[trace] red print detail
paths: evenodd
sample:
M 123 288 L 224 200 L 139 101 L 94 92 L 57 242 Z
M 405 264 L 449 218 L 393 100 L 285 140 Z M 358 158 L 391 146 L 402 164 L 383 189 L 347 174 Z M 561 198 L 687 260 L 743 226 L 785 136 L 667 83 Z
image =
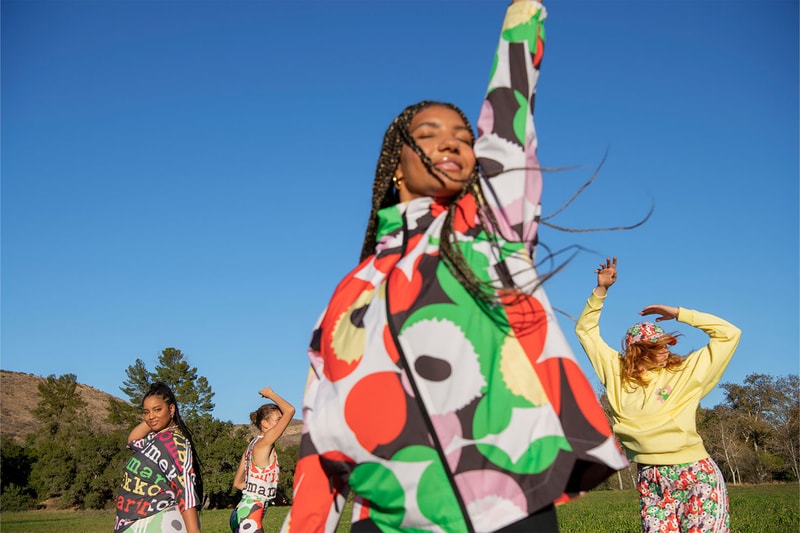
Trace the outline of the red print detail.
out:
M 585 391 L 585 394 L 574 394 L 574 398 L 579 409 L 585 418 L 598 433 L 608 437 L 611 433 L 606 417 L 595 396 L 591 385 L 583 372 L 574 360 L 566 358 L 552 358 L 550 361 L 559 362 L 563 365 L 563 370 L 569 385 L 569 390 L 574 391 Z
M 510 324 L 516 336 L 533 365 L 542 353 L 547 331 L 547 324 L 546 315 L 542 305 L 537 299 L 531 296 L 510 294 L 502 298 Z
M 394 314 L 408 310 L 417 298 L 420 292 L 422 285 L 422 277 L 417 271 L 417 267 L 422 257 L 422 255 L 415 259 L 414 267 L 411 279 L 408 278 L 403 270 L 395 269 L 390 276 L 387 289 L 391 295 L 390 302 L 390 313 Z
M 473 196 L 472 195 L 468 195 L 459 201 L 456 207 L 454 219 L 454 231 L 463 234 L 475 227 L 477 214 L 477 205 Z
M 345 405 L 345 421 L 364 448 L 369 451 L 373 451 L 377 446 L 391 442 L 399 435 L 406 422 L 407 417 L 405 395 L 398 375 L 392 372 L 382 372 L 367 376 L 355 384 L 347 397 Z
M 383 333 L 383 339 L 385 348 L 392 362 L 397 363 L 399 359 L 399 353 L 397 347 L 395 343 L 388 324 L 384 326 Z
M 342 357 L 333 352 L 333 335 L 337 324 L 340 320 L 349 321 L 353 310 L 352 305 L 361 293 L 372 288 L 371 284 L 364 280 L 349 277 L 339 285 L 333 296 L 321 325 L 322 337 L 321 342 L 323 355 L 325 359 L 324 371 L 327 378 L 331 381 L 337 381 L 349 375 L 357 365 L 360 360 L 360 356 L 353 361 L 352 353 Z
M 393 254 L 386 254 L 380 257 L 375 257 L 374 260 L 373 265 L 375 269 L 385 274 L 396 264 L 400 257 L 400 255 L 395 253 Z M 372 259 L 367 259 L 368 261 Z
M 544 51 L 544 42 L 541 36 L 542 29 L 540 25 L 538 32 L 537 31 L 536 49 L 533 60 L 533 65 L 536 69 L 540 68 Z

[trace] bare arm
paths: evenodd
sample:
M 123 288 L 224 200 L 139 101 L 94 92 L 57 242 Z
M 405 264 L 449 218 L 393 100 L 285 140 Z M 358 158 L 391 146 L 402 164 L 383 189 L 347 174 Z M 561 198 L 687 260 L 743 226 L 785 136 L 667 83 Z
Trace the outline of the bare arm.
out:
M 246 469 L 246 450 L 242 455 L 239 466 L 236 473 L 232 484 L 235 489 L 239 490 L 243 490 L 245 486 L 246 477 L 245 467 Z
M 668 306 L 660 304 L 654 304 L 646 307 L 638 313 L 643 316 L 655 314 L 662 315 L 654 320 L 657 322 L 674 319 L 678 316 L 679 308 L 672 306 Z
M 266 387 L 258 393 L 263 397 L 273 401 L 281 411 L 282 416 L 278 422 L 273 428 L 269 429 L 264 436 L 264 440 L 270 443 L 270 447 L 282 435 L 294 416 L 295 412 L 295 408 L 288 402 L 276 393 L 270 387 Z
M 186 533 L 200 533 L 200 526 L 197 511 L 198 510 L 194 507 L 187 509 L 181 513 L 183 519 L 186 526 Z
M 252 453 L 252 459 L 255 465 L 266 466 L 271 463 L 271 458 L 274 447 L 274 443 L 278 440 L 290 423 L 295 412 L 294 407 L 276 393 L 270 387 L 266 387 L 259 392 L 263 397 L 273 401 L 278 406 L 281 411 L 282 415 L 275 425 L 262 433 L 262 438 L 254 445 Z
M 147 436 L 150 432 L 150 427 L 143 421 L 132 429 L 128 437 L 128 443 L 141 439 Z

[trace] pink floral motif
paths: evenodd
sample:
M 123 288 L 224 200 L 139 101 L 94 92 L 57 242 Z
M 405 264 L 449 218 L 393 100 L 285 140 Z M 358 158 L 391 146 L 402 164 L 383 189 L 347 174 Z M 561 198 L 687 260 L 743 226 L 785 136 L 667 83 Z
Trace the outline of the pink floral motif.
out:
M 643 533 L 660 533 L 676 531 L 701 533 L 706 531 L 729 532 L 729 514 L 727 497 L 724 480 L 718 469 L 711 459 L 705 459 L 693 463 L 644 467 L 639 470 L 638 488 L 640 495 Z
M 656 394 L 658 397 L 659 402 L 664 403 L 669 397 L 673 390 L 670 385 L 666 385 L 666 386 L 661 388 L 656 391 Z

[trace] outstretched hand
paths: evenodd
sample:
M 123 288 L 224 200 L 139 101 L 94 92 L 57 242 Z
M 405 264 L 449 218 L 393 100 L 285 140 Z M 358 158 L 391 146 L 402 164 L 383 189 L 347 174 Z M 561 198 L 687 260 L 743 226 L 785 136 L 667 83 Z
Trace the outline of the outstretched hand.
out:
M 605 262 L 601 262 L 599 268 L 595 270 L 597 277 L 597 287 L 594 292 L 600 296 L 604 296 L 608 288 L 612 286 L 616 282 L 617 276 L 617 258 L 613 257 L 612 259 L 607 258 Z
M 272 399 L 273 391 L 270 387 L 266 387 L 260 391 L 259 392 L 259 393 L 263 398 Z
M 679 307 L 668 306 L 660 304 L 653 304 L 655 305 L 650 305 L 644 308 L 644 309 L 638 313 L 643 316 L 656 314 L 662 315 L 654 320 L 657 322 L 674 319 L 678 316 Z

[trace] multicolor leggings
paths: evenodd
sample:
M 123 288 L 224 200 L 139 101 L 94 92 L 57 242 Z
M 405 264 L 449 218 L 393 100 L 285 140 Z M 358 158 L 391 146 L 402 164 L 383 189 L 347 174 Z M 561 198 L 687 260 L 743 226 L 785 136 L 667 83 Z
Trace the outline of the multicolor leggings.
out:
M 244 493 L 237 507 L 232 512 L 229 521 L 231 529 L 233 533 L 264 533 L 262 522 L 265 509 L 266 502 L 252 498 Z
M 153 533 L 176 532 L 186 532 L 186 527 L 181 514 L 176 506 L 172 506 L 161 511 L 155 514 L 142 519 L 136 520 L 129 528 L 124 530 L 125 533 Z
M 710 457 L 693 463 L 670 465 L 640 466 L 638 473 L 638 488 L 640 496 L 642 524 L 643 532 L 667 532 L 698 533 L 705 532 L 726 533 L 730 532 L 730 517 L 726 486 L 722 474 L 714 461 Z

